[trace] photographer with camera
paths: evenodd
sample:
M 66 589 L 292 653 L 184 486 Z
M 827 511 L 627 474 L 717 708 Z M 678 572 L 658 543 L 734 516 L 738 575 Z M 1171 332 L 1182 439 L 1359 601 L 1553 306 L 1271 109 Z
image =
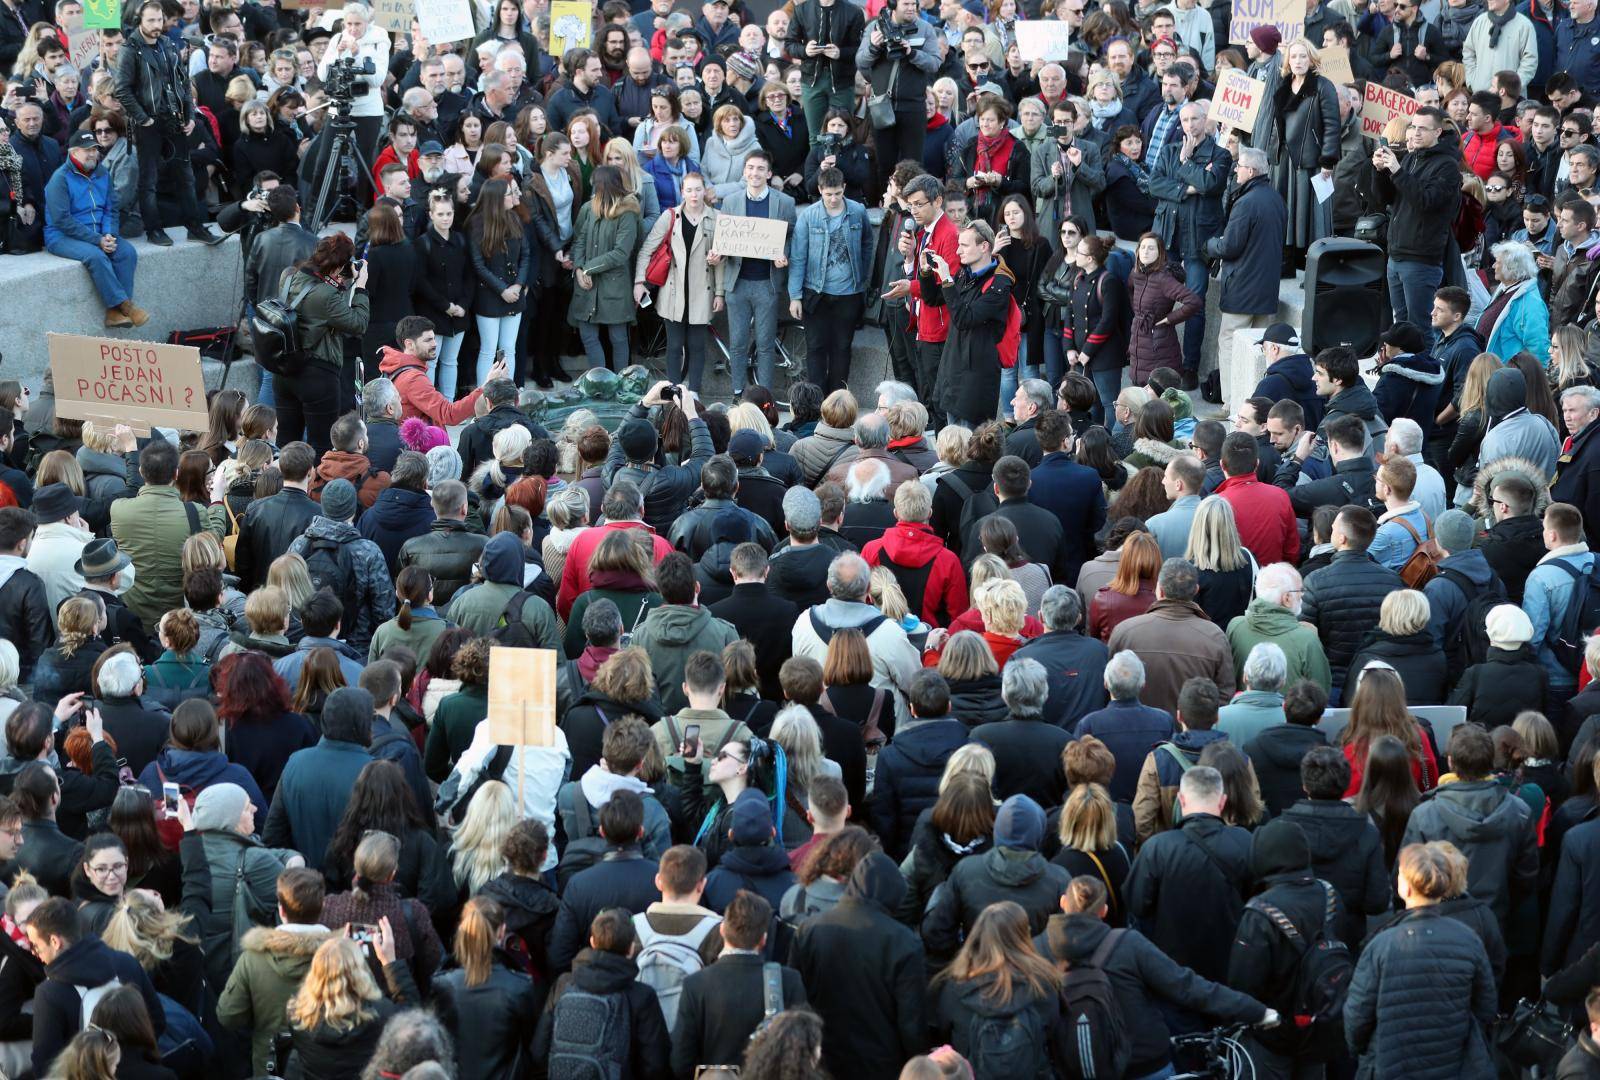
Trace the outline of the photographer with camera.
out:
M 824 121 L 824 129 L 809 153 L 804 166 L 804 190 L 812 199 L 819 198 L 819 174 L 827 168 L 837 169 L 843 174 L 845 194 L 849 199 L 865 204 L 867 187 L 871 176 L 871 158 L 865 146 L 854 142 L 851 131 L 851 116 L 846 108 L 829 108 Z
M 255 222 L 264 218 L 269 224 L 248 246 L 245 258 L 244 281 L 245 295 L 252 307 L 270 297 L 278 297 L 285 272 L 308 259 L 316 247 L 317 236 L 300 223 L 301 210 L 295 189 L 291 185 L 278 184 L 265 191 L 255 190 L 241 205 L 254 219 L 246 232 L 257 229 Z
M 1057 235 L 1059 223 L 1076 215 L 1094 225 L 1093 200 L 1105 187 L 1105 171 L 1100 149 L 1092 140 L 1076 137 L 1078 109 L 1071 101 L 1061 100 L 1051 108 L 1051 122 L 1046 131 L 1047 143 L 1030 158 L 1030 190 L 1040 203 L 1038 224 L 1041 235 L 1053 237 Z
M 365 260 L 354 260 L 354 242 L 343 232 L 321 238 L 309 258 L 293 273 L 283 291 L 287 303 L 296 306 L 298 343 L 306 356 L 305 366 L 295 377 L 272 376 L 280 432 L 303 432 L 319 458 L 333 448 L 329 431 L 335 419 L 354 404 L 346 399 L 352 392 L 355 371 L 346 369 L 345 336 L 361 337 L 366 331 L 370 314 Z
M 927 118 L 925 94 L 930 76 L 937 71 L 941 63 L 933 29 L 921 21 L 917 0 L 896 0 L 891 11 L 887 9 L 873 21 L 856 55 L 857 65 L 869 78 L 868 116 L 877 132 L 878 159 L 886 171 L 902 160 L 922 161 Z
M 370 7 L 359 3 L 349 3 L 342 10 L 342 31 L 328 45 L 318 64 L 317 75 L 326 84 L 329 98 L 337 102 L 342 95 L 337 91 L 348 86 L 350 94 L 348 115 L 355 121 L 356 141 L 364 160 L 372 162 L 383 123 L 384 109 L 381 88 L 383 74 L 388 70 L 390 44 L 387 31 L 372 24 Z
M 158 197 L 158 181 L 164 165 L 179 179 L 173 186 L 189 239 L 211 244 L 220 243 L 223 237 L 210 231 L 199 207 L 192 178 L 188 135 L 194 130 L 194 107 L 189 78 L 177 47 L 165 35 L 165 16 L 159 0 L 145 0 L 139 7 L 137 32 L 123 45 L 116 73 L 116 95 L 132 125 L 139 168 L 139 202 L 149 241 L 158 246 L 170 246 L 173 242 L 162 226 Z

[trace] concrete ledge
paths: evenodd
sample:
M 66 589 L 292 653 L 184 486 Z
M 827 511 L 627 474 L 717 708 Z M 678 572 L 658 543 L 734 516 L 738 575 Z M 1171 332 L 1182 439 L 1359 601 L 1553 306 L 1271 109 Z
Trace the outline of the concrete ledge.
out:
M 225 325 L 235 318 L 242 289 L 242 270 L 238 241 L 234 237 L 215 248 L 182 239 L 182 230 L 173 230 L 174 247 L 154 247 L 142 239 L 131 241 L 138 253 L 134 301 L 150 313 L 150 321 L 140 328 L 108 329 L 103 324 L 105 311 L 86 269 L 78 263 L 42 252 L 23 256 L 0 256 L 0 350 L 5 354 L 3 374 L 37 388 L 48 365 L 47 331 L 162 342 L 175 330 Z M 229 378 L 229 385 L 253 390 L 255 381 L 241 382 L 238 370 Z
M 1220 290 L 1214 282 L 1207 294 L 1207 337 L 1202 354 L 1202 371 L 1209 371 L 1220 363 L 1222 391 L 1227 405 L 1231 407 L 1249 396 L 1259 381 L 1266 367 L 1264 358 L 1254 347 L 1264 333 L 1264 329 L 1237 330 L 1232 336 L 1234 341 L 1222 341 L 1218 328 L 1220 320 L 1218 301 Z M 1302 278 L 1280 281 L 1279 307 L 1275 321 L 1286 322 L 1298 330 L 1302 323 L 1304 304 L 1304 291 Z

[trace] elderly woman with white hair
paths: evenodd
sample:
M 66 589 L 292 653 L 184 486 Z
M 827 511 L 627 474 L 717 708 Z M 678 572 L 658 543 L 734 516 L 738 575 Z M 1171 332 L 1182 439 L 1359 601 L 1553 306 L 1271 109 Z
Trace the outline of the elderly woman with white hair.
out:
M 1536 710 L 1547 715 L 1551 700 L 1548 675 L 1529 644 L 1533 635 L 1532 623 L 1521 607 L 1503 603 L 1491 609 L 1485 620 L 1489 646 L 1484 662 L 1470 666 L 1450 694 L 1447 704 L 1466 706 L 1468 721 L 1484 725 L 1489 730 L 1500 725 L 1511 724 L 1521 710 Z M 1596 639 L 1591 639 L 1586 658 L 1600 659 L 1596 654 Z
M 1246 748 L 1260 732 L 1271 726 L 1285 723 L 1284 700 L 1287 672 L 1287 660 L 1282 648 L 1270 642 L 1264 642 L 1254 646 L 1246 660 L 1240 682 L 1246 688 L 1219 710 L 1216 728 L 1224 732 L 1239 747 Z
M 1421 591 L 1404 589 L 1391 592 L 1385 597 L 1380 608 L 1378 627 L 1368 633 L 1352 659 L 1345 684 L 1353 688 L 1360 673 L 1372 661 L 1380 661 L 1396 670 L 1405 686 L 1407 706 L 1443 704 L 1446 689 L 1447 661 L 1429 628 L 1430 604 Z M 1354 694 L 1347 692 L 1347 701 Z
M 137 776 L 156 758 L 165 743 L 170 723 L 170 715 L 167 709 L 154 701 L 142 700 L 145 690 L 144 669 L 130 645 L 123 644 L 109 649 L 100 662 L 96 676 L 95 694 L 107 734 L 115 741 L 119 754 Z
M 1444 479 L 1433 465 L 1427 463 L 1423 457 L 1424 434 L 1419 422 L 1409 417 L 1402 416 L 1391 419 L 1385 439 L 1385 450 L 1388 455 L 1406 457 L 1416 468 L 1416 480 L 1411 496 L 1420 506 L 1430 521 L 1436 522 L 1446 508 Z
M 1538 287 L 1538 268 L 1533 248 L 1525 242 L 1506 241 L 1493 246 L 1494 270 L 1497 286 L 1477 323 L 1478 332 L 1487 341 L 1486 350 L 1507 359 L 1525 350 L 1535 356 L 1541 364 L 1549 363 L 1550 321 L 1548 307 Z

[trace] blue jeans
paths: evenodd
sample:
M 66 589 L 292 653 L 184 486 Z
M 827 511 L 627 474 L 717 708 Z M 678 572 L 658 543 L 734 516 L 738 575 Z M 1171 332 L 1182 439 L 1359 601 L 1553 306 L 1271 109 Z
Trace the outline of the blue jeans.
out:
M 109 309 L 131 299 L 137 256 L 131 241 L 121 240 L 109 256 L 97 244 L 61 237 L 45 246 L 50 254 L 80 262 L 87 268 L 104 305 Z
M 1183 323 L 1183 365 L 1186 370 L 1197 373 L 1200 369 L 1203 337 L 1206 323 L 1204 304 L 1201 311 Z M 1185 286 L 1204 301 L 1209 281 L 1209 275 L 1204 258 L 1190 257 L 1184 259 Z
M 428 365 L 427 374 L 429 382 L 433 384 L 448 398 L 455 400 L 458 378 L 458 358 L 465 336 L 465 331 L 446 337 L 442 336 L 438 338 L 438 351 L 435 361 Z
M 476 314 L 475 318 L 480 338 L 480 344 L 476 367 L 476 381 L 479 386 L 487 380 L 497 349 L 504 351 L 509 363 L 514 360 L 519 327 L 522 317 L 521 312 L 499 318 Z
M 747 384 L 752 319 L 754 324 L 758 384 L 771 389 L 774 381 L 779 294 L 776 269 L 767 281 L 737 280 L 726 293 L 729 334 L 728 342 L 730 357 L 729 364 L 733 396 L 741 395 Z
M 1390 258 L 1387 266 L 1386 275 L 1394 322 L 1406 320 L 1419 327 L 1431 338 L 1431 313 L 1434 294 L 1442 282 L 1443 268 L 1438 264 Z
M 1106 370 L 1091 370 L 1089 374 L 1099 395 L 1099 413 L 1097 419 L 1099 423 L 1110 428 L 1110 422 L 1115 416 L 1114 403 L 1122 387 L 1123 369 L 1119 367 Z
M 1013 419 L 1012 402 L 1020 382 L 1025 379 L 1038 377 L 1037 366 L 1029 363 L 1027 340 L 1025 336 L 1020 340 L 1017 362 L 1012 368 L 1002 368 L 999 395 L 999 414 L 1008 421 Z
M 1044 336 L 1044 358 L 1045 377 L 1053 388 L 1059 387 L 1066 372 L 1066 365 L 1062 340 L 1059 330 L 1047 329 Z
M 603 325 L 610 339 L 612 351 L 612 370 L 619 371 L 628 364 L 629 351 L 628 336 L 629 324 L 597 324 L 579 321 L 577 328 L 590 368 L 605 368 L 607 364 L 600 331 Z

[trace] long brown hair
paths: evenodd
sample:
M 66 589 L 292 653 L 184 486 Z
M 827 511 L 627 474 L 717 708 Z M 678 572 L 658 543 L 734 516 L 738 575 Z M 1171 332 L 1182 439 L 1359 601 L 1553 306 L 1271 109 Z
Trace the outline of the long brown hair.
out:
M 487 256 L 498 256 L 513 237 L 521 239 L 524 209 L 519 202 L 515 209 L 505 209 L 506 193 L 512 189 L 511 181 L 497 178 L 488 180 L 483 184 L 472 213 L 471 226 L 477 237 L 480 249 Z
M 299 682 L 294 695 L 292 706 L 295 711 L 304 713 L 316 703 L 319 694 L 325 695 L 345 686 L 346 682 L 336 655 L 332 649 L 327 647 L 319 647 L 310 650 L 302 666 Z
M 959 952 L 949 966 L 935 978 L 934 982 L 953 981 L 965 982 L 993 978 L 982 996 L 989 1004 L 1008 1006 L 1023 984 L 1036 996 L 1042 997 L 1055 993 L 1059 978 L 1054 964 L 1040 956 L 1034 948 L 1026 914 L 1017 902 L 1006 900 L 991 904 L 980 912 Z
M 467 901 L 462 911 L 454 942 L 454 957 L 463 969 L 466 987 L 480 986 L 488 981 L 494 965 L 494 952 L 499 935 L 505 924 L 504 914 L 499 904 L 485 897 L 475 897 Z
M 1136 595 L 1144 584 L 1153 585 L 1160 571 L 1162 562 L 1159 544 L 1152 535 L 1146 532 L 1137 532 L 1129 535 L 1123 543 L 1115 577 L 1110 584 L 1111 590 L 1126 595 Z
M 1407 708 L 1404 684 L 1396 672 L 1385 668 L 1372 668 L 1361 673 L 1357 689 L 1351 701 L 1349 719 L 1339 738 L 1341 746 L 1355 745 L 1358 753 L 1366 753 L 1372 741 L 1380 735 L 1390 735 L 1400 740 L 1412 758 L 1420 760 L 1422 749 L 1418 726 Z
M 619 168 L 607 164 L 594 169 L 591 179 L 593 191 L 591 209 L 595 219 L 614 219 L 629 211 L 638 212 L 638 201 L 631 193 Z

